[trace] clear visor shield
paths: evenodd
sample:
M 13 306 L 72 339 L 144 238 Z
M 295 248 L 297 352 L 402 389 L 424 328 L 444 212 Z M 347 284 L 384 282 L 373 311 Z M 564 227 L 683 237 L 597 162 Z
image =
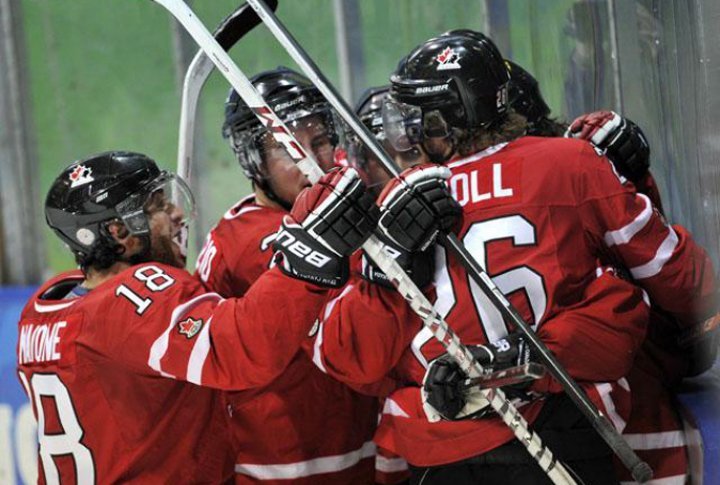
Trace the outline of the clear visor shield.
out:
M 189 221 L 195 217 L 195 203 L 192 193 L 184 180 L 180 177 L 163 171 L 157 178 L 145 186 L 140 192 L 133 194 L 121 203 L 116 206 L 116 211 L 132 235 L 144 235 L 149 233 L 149 219 L 155 213 L 161 211 L 168 213 L 174 227 L 187 229 Z
M 323 112 L 283 120 L 293 136 L 302 146 L 306 152 L 316 160 L 325 172 L 333 167 L 335 147 L 338 141 L 333 122 L 329 114 Z M 263 161 L 267 163 L 275 163 L 283 161 L 292 162 L 292 158 L 286 152 L 283 146 L 276 141 L 270 133 L 264 132 L 261 136 L 259 145 Z
M 348 146 L 348 158 L 350 165 L 357 169 L 366 185 L 370 189 L 379 192 L 391 177 L 387 173 L 382 162 L 376 156 L 371 149 L 364 145 L 357 136 L 353 135 Z M 385 151 L 403 170 L 422 162 L 424 159 L 421 152 L 418 147 L 411 147 L 407 150 L 403 151 L 396 150 L 390 143 L 382 130 L 381 132 L 376 134 L 376 138 L 380 143 Z
M 383 124 L 385 135 L 390 144 L 398 151 L 404 152 L 421 142 L 422 134 L 422 111 L 419 107 L 410 105 L 388 98 L 383 104 L 382 112 Z

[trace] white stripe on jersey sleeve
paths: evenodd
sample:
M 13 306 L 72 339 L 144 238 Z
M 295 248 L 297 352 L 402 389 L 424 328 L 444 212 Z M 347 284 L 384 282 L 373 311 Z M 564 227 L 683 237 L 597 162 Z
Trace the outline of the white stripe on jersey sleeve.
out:
M 601 399 L 606 411 L 607 415 L 616 429 L 620 432 L 625 428 L 627 423 L 624 420 L 618 413 L 611 394 L 613 389 L 611 383 L 600 383 L 594 385 Z
M 652 203 L 648 197 L 642 194 L 637 194 L 638 197 L 642 199 L 645 204 L 645 208 L 641 212 L 631 223 L 617 230 L 606 232 L 604 236 L 605 244 L 609 247 L 628 243 L 635 235 L 645 227 L 650 220 L 653 213 Z
M 624 434 L 623 437 L 634 450 L 652 450 L 669 448 L 682 447 L 686 445 L 684 432 L 679 429 L 674 431 L 670 431 L 651 433 L 642 433 Z
M 339 295 L 328 302 L 324 310 L 323 318 L 320 322 L 313 348 L 313 353 L 312 360 L 315 364 L 323 373 L 327 373 L 327 370 L 324 365 L 322 359 L 322 348 L 324 323 L 329 317 L 336 303 L 348 293 L 351 291 L 354 285 L 348 284 Z
M 202 385 L 202 370 L 211 346 L 209 333 L 212 317 L 210 317 L 199 333 L 195 344 L 192 349 L 188 364 L 187 377 L 187 381 L 198 385 Z
M 645 264 L 631 268 L 630 269 L 631 274 L 636 280 L 649 278 L 658 274 L 662 269 L 665 264 L 671 257 L 678 243 L 678 237 L 672 227 L 668 227 L 669 231 L 669 234 L 661 244 L 652 260 Z
M 396 401 L 389 397 L 385 401 L 382 413 L 393 416 L 397 416 L 407 418 L 409 418 L 409 414 L 404 410 L 400 406 Z
M 169 324 L 165 330 L 152 344 L 149 353 L 148 366 L 165 377 L 176 379 L 174 375 L 164 372 L 161 367 L 161 361 L 167 352 L 169 344 L 169 337 L 172 330 L 185 313 L 206 300 L 215 300 L 219 302 L 224 300 L 218 293 L 205 293 L 189 300 L 184 303 L 179 305 L 173 310 Z
M 409 469 L 408 464 L 406 460 L 402 458 L 387 458 L 378 454 L 376 457 L 376 470 L 385 473 L 392 473 L 406 471 Z

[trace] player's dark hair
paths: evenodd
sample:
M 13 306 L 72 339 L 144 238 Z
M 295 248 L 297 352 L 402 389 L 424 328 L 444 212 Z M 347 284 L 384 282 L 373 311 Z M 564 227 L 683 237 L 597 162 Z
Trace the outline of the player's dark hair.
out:
M 569 124 L 557 118 L 552 118 L 542 117 L 535 122 L 529 124 L 527 134 L 531 136 L 548 137 L 562 137 L 567 129 Z
M 74 252 L 76 262 L 82 271 L 87 274 L 88 270 L 102 271 L 109 268 L 118 261 L 125 261 L 132 265 L 149 261 L 148 257 L 150 253 L 150 237 L 146 235 L 135 236 L 141 239 L 143 250 L 138 253 L 127 258 L 122 258 L 126 248 L 113 238 L 107 228 L 110 224 L 119 223 L 121 228 L 126 230 L 124 225 L 119 221 L 112 221 L 100 227 L 100 231 L 104 237 L 100 238 L 91 248 L 87 253 Z
M 526 118 L 514 111 L 510 110 L 504 120 L 500 123 L 487 128 L 479 128 L 463 130 L 460 131 L 457 139 L 457 151 L 460 156 L 465 157 L 489 147 L 497 144 L 511 141 L 524 135 L 527 133 L 528 125 Z

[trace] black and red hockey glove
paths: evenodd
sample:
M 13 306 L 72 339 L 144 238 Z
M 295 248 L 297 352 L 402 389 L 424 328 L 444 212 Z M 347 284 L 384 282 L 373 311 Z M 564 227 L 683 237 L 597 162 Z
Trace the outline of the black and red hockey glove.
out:
M 448 354 L 444 354 L 430 363 L 423 382 L 422 394 L 424 410 L 431 421 L 441 418 L 447 420 L 456 420 L 483 417 L 491 411 L 489 404 L 484 398 L 480 390 L 476 388 L 466 389 L 465 382 L 468 377 Z M 521 334 L 513 333 L 506 337 L 487 345 L 468 346 L 471 353 L 486 372 L 494 372 L 529 363 L 535 360 L 528 344 Z M 525 391 L 532 384 L 528 382 L 503 387 L 509 399 L 529 399 Z
M 432 282 L 434 276 L 435 262 L 435 252 L 433 247 L 429 248 L 424 251 L 409 252 L 398 246 L 388 239 L 381 231 L 377 230 L 375 235 L 383 245 L 383 251 L 397 262 L 404 271 L 412 280 L 418 288 L 423 289 Z M 374 262 L 364 251 L 362 257 L 362 265 L 361 274 L 364 279 L 381 285 L 386 287 L 393 288 L 393 285 L 390 279 Z
M 650 165 L 650 148 L 644 133 L 634 122 L 611 111 L 597 111 L 577 117 L 569 127 L 565 136 L 589 141 L 597 148 L 602 151 L 613 164 L 618 173 L 637 185 L 647 175 Z
M 348 256 L 362 245 L 371 234 L 377 223 L 378 210 L 355 169 L 347 167 L 327 173 L 312 187 L 305 189 L 296 200 L 289 216 L 285 216 L 273 246 L 276 253 L 276 262 L 283 272 L 290 276 L 322 286 L 339 287 L 344 285 L 349 275 Z
M 462 220 L 462 208 L 452 196 L 446 182 L 452 174 L 447 167 L 431 164 L 424 164 L 410 168 L 388 183 L 378 198 L 381 214 L 378 226 L 393 243 L 408 252 L 423 251 L 433 242 L 440 231 L 446 232 L 454 230 Z

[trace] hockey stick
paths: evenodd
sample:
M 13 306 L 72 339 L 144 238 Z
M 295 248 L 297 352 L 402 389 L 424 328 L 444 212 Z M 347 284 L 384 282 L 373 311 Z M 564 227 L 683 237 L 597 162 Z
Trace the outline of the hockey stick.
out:
M 466 379 L 461 388 L 468 389 L 476 387 L 480 389 L 495 388 L 525 383 L 543 377 L 546 371 L 545 367 L 537 363 L 529 363 L 508 368 L 501 371 L 491 372 L 479 377 Z
M 218 68 L 275 139 L 282 145 L 311 183 L 316 182 L 323 174 L 316 162 L 307 155 L 284 124 L 267 105 L 248 79 L 240 70 L 185 3 L 181 0 L 153 0 L 169 11 L 181 23 Z M 387 275 L 392 275 L 392 282 L 447 351 L 470 377 L 477 377 L 484 374 L 484 370 L 443 319 L 437 313 L 432 305 L 406 274 L 395 260 L 384 251 L 382 243 L 375 237 L 371 237 L 362 247 Z M 530 430 L 528 424 L 519 412 L 506 398 L 501 389 L 489 389 L 482 392 L 489 403 L 555 484 L 575 484 L 575 480 L 562 463 L 558 462 L 536 433 Z
M 189 181 L 195 134 L 195 116 L 200 95 L 207 81 L 215 66 L 201 48 L 194 57 L 189 66 L 184 79 L 181 110 L 177 173 L 185 179 Z M 234 45 L 256 26 L 261 23 L 260 19 L 247 3 L 243 3 L 225 19 L 220 24 L 213 33 L 214 37 L 225 51 L 229 51 Z M 488 373 L 467 381 L 466 387 L 494 388 L 523 383 L 543 377 L 545 373 L 545 368 L 536 362 L 510 368 L 503 371 Z M 267 0 L 268 7 L 275 12 L 277 8 L 277 0 Z
M 177 172 L 184 180 L 189 181 L 191 176 L 194 147 L 195 122 L 198 103 L 200 94 L 207 80 L 215 66 L 201 48 L 196 54 L 188 67 L 183 84 L 179 130 Z M 214 37 L 224 50 L 228 51 L 243 37 L 262 21 L 257 15 L 247 4 L 243 3 L 239 7 L 220 23 L 213 33 Z M 267 4 L 274 12 L 277 8 L 277 0 L 268 0 Z
M 441 242 L 456 254 L 470 276 L 501 314 L 506 322 L 512 322 L 525 336 L 530 342 L 543 363 L 562 386 L 565 391 L 601 436 L 629 470 L 637 481 L 646 482 L 652 478 L 652 470 L 648 464 L 642 461 L 605 416 L 597 409 L 586 394 L 547 348 L 478 263 L 454 234 L 441 234 Z M 399 176 L 399 169 L 372 134 L 361 122 L 323 75 L 309 56 L 265 4 L 262 0 L 247 0 L 285 49 L 313 82 L 344 120 L 379 159 L 387 172 L 394 177 Z

